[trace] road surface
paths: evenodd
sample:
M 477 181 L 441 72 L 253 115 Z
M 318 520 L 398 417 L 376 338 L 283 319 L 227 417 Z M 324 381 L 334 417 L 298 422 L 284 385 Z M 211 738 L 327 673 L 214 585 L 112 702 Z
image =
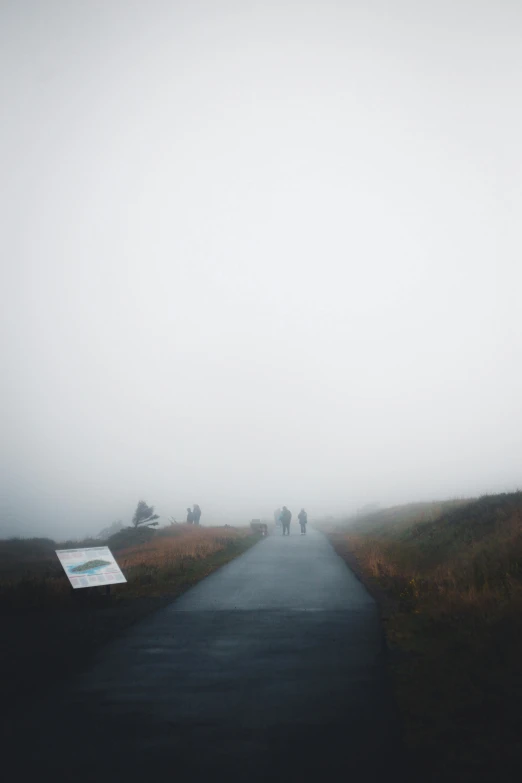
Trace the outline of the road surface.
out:
M 101 651 L 90 670 L 61 691 L 34 717 L 29 757 L 19 761 L 41 777 L 51 770 L 62 779 L 202 781 L 256 781 L 277 779 L 302 782 L 323 780 L 366 781 L 402 778 L 399 730 L 385 675 L 383 638 L 374 601 L 321 534 L 311 528 L 303 538 L 293 525 L 292 536 L 271 535 Z

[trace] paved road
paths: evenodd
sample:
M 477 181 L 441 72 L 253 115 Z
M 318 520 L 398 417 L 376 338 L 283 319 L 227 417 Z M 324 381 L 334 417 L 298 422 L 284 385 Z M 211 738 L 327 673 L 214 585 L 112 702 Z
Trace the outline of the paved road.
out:
M 291 537 L 271 536 L 211 576 L 169 606 L 128 631 L 125 636 L 103 650 L 90 671 L 73 683 L 40 714 L 38 736 L 33 738 L 32 768 L 42 774 L 49 768 L 86 779 L 125 781 L 168 778 L 195 783 L 212 779 L 232 781 L 318 781 L 333 775 L 357 782 L 401 778 L 398 727 L 387 685 L 383 662 L 383 642 L 375 604 L 321 533 L 311 530 L 302 538 L 294 527 Z

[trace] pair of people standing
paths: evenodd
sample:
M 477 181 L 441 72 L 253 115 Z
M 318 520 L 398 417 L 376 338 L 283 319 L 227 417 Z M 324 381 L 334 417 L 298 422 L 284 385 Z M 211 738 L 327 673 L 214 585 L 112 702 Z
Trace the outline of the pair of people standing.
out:
M 283 531 L 283 535 L 290 535 L 290 525 L 292 517 L 292 512 L 284 505 L 282 510 L 274 512 L 275 517 L 277 513 L 276 525 L 278 520 L 282 525 Z M 298 515 L 298 517 L 301 529 L 301 535 L 306 535 L 307 515 L 305 510 L 303 508 Z
M 192 511 L 189 506 L 187 509 L 187 523 L 199 525 L 201 514 L 201 510 L 198 504 L 194 504 Z

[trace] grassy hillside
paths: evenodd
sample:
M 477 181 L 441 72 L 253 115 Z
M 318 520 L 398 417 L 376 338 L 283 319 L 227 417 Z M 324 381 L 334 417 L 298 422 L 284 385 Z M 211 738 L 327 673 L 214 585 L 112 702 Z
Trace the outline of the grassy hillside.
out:
M 522 690 L 522 492 L 432 504 L 415 504 L 389 509 L 347 522 L 328 531 L 334 545 L 367 585 L 380 604 L 390 649 L 396 693 L 404 718 L 407 743 L 423 780 L 470 781 L 519 779 L 522 757 L 520 705 Z M 499 765 L 505 771 L 499 778 Z

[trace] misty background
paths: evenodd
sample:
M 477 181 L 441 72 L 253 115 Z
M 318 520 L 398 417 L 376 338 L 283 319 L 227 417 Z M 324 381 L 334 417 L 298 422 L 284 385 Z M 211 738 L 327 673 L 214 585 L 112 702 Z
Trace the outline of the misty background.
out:
M 0 535 L 82 536 L 119 519 L 129 524 L 139 498 L 153 504 L 163 523 L 196 502 L 203 508 L 202 522 L 251 520 L 283 504 L 315 514 L 343 513 L 369 501 L 385 504 L 517 489 L 522 469 L 521 391 L 522 107 L 522 7 L 517 0 L 256 2 L 73 0 L 35 2 L 2 1 L 0 11 L 2 349 Z

